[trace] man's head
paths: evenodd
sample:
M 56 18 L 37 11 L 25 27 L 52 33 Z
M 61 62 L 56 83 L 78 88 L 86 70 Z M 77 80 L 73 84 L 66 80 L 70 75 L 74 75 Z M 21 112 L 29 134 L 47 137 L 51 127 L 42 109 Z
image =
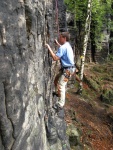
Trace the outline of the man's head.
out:
M 59 36 L 59 40 L 60 44 L 64 44 L 67 40 L 68 42 L 70 38 L 70 34 L 67 32 L 61 32 Z

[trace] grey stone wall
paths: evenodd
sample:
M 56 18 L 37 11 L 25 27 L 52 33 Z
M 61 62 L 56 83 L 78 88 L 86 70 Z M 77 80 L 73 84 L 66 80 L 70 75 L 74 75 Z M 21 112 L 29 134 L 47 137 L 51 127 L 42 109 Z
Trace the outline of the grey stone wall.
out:
M 0 150 L 46 150 L 50 149 L 46 134 L 45 123 L 44 116 L 45 118 L 45 112 L 52 104 L 52 100 L 51 95 L 53 83 L 52 81 L 53 79 L 52 69 L 54 68 L 54 65 L 48 51 L 45 47 L 45 42 L 48 42 L 53 48 L 54 32 L 54 17 L 55 13 L 53 10 L 53 4 L 54 4 L 52 0 L 10 0 L 1 0 L 0 5 Z M 53 147 L 57 149 L 59 147 Z
M 44 102 L 45 104 L 46 91 L 49 86 L 48 82 L 50 79 L 50 69 L 51 63 L 49 59 L 48 54 L 44 46 L 45 38 L 45 27 L 46 5 L 46 1 L 42 0 L 14 0 L 16 1 L 8 0 L 0 2 L 0 150 L 38 150 L 47 150 L 47 143 L 45 126 L 44 119 L 45 107 Z M 49 77 L 46 81 L 46 74 Z

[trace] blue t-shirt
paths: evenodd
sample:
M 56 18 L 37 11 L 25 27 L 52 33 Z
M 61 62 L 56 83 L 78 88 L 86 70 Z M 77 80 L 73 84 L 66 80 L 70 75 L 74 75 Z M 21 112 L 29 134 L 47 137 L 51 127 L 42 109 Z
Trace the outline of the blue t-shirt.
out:
M 65 67 L 74 66 L 74 57 L 72 48 L 69 42 L 66 42 L 66 43 L 59 47 L 58 51 L 57 51 L 56 55 L 60 58 L 62 67 Z

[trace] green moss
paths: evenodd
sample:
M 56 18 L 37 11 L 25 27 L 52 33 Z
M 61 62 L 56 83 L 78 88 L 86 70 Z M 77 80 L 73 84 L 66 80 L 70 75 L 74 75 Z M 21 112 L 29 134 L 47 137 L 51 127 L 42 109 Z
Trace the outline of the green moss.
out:
M 108 61 L 112 61 L 113 63 L 113 54 L 109 54 L 107 60 Z
M 101 79 L 97 78 L 95 76 L 91 78 L 85 78 L 85 81 L 89 87 L 91 89 L 98 92 L 100 91 L 100 85 Z
M 94 66 L 91 70 L 95 72 L 102 73 L 104 72 L 105 68 L 98 66 L 100 67 Z
M 113 89 L 108 89 L 110 90 L 107 89 L 105 90 L 103 90 L 103 92 L 101 96 L 101 100 L 106 103 L 109 104 L 113 105 Z

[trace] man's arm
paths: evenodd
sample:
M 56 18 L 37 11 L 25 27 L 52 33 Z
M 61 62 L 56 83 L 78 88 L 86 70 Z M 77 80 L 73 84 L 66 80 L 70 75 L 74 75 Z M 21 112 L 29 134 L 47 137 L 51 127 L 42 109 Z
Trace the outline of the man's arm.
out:
M 45 44 L 45 45 L 48 49 L 50 53 L 50 54 L 52 57 L 54 61 L 60 60 L 61 59 L 57 56 L 55 54 L 52 50 L 50 46 L 48 45 L 50 44 Z

